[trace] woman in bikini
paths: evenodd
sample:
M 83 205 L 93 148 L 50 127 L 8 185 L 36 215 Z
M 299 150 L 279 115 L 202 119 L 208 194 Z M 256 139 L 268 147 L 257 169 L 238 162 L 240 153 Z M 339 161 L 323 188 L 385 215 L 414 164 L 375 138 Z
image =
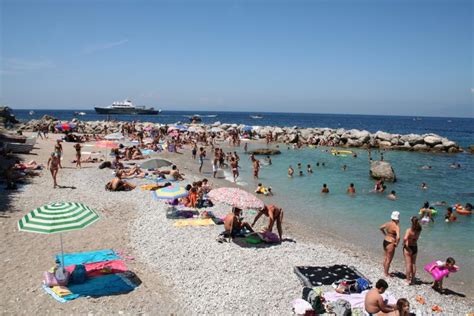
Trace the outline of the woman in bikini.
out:
M 397 211 L 393 211 L 391 217 L 391 221 L 384 224 L 380 227 L 380 229 L 384 236 L 383 247 L 385 253 L 383 265 L 384 267 L 384 273 L 386 277 L 390 277 L 389 268 L 394 256 L 395 250 L 400 240 L 400 236 L 399 217 L 400 213 Z
M 280 241 L 282 241 L 282 232 L 283 234 L 282 228 L 283 216 L 284 214 L 282 208 L 279 207 L 275 205 L 270 205 L 266 206 L 266 204 L 259 212 L 256 216 L 251 226 L 253 227 L 261 216 L 264 215 L 270 218 L 269 219 L 268 226 L 263 230 L 266 232 L 272 232 L 274 224 L 276 223 L 277 228 Z
M 403 246 L 403 253 L 405 258 L 406 270 L 406 282 L 410 285 L 414 284 L 416 271 L 416 261 L 418 249 L 417 244 L 417 240 L 418 240 L 422 230 L 422 228 L 417 217 L 413 216 L 411 219 L 411 227 L 407 229 L 404 237 Z
M 236 181 L 239 176 L 239 172 L 238 167 L 239 169 L 238 162 L 235 157 L 232 157 L 230 163 L 233 175 L 234 182 L 236 182 Z
M 57 183 L 57 176 L 60 165 L 60 156 L 56 153 L 51 153 L 51 155 L 47 163 L 47 168 L 49 168 L 53 179 L 53 188 L 59 187 L 59 185 Z

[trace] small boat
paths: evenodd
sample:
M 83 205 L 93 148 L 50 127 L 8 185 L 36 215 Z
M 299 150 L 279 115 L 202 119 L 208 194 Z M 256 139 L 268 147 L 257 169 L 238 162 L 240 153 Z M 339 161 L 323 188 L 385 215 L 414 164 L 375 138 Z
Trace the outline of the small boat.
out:
M 197 114 L 194 114 L 196 115 L 192 115 L 190 118 L 190 121 L 193 123 L 201 122 L 202 120 L 201 116 Z
M 74 112 L 74 116 L 83 116 L 87 114 L 84 112 Z
M 212 118 L 217 117 L 217 115 L 207 115 L 207 117 Z
M 262 119 L 263 117 L 264 116 L 255 115 L 251 115 L 249 116 L 253 119 Z
M 30 112 L 29 110 L 29 115 L 34 115 L 35 113 L 32 109 Z

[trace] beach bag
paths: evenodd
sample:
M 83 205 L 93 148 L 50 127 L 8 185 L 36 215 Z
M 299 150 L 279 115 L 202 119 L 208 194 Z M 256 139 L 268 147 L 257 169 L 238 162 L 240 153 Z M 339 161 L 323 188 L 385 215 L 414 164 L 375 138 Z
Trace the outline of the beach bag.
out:
M 315 314 L 322 314 L 326 313 L 326 311 L 322 302 L 322 295 L 320 290 L 315 290 L 311 288 L 307 287 L 303 288 L 302 298 L 311 304 L 312 307 Z
M 337 301 L 329 303 L 328 307 L 331 311 L 333 313 L 337 316 L 350 316 L 352 315 L 351 304 L 347 301 L 343 299 L 338 299 Z
M 358 278 L 356 281 L 356 285 L 357 293 L 360 293 L 371 288 L 369 281 L 363 278 Z
M 99 169 L 110 168 L 111 168 L 112 164 L 110 161 L 105 161 L 101 163 L 98 167 Z
M 71 283 L 77 284 L 81 284 L 85 282 L 87 277 L 86 273 L 86 269 L 84 265 L 80 264 L 77 264 L 71 274 Z

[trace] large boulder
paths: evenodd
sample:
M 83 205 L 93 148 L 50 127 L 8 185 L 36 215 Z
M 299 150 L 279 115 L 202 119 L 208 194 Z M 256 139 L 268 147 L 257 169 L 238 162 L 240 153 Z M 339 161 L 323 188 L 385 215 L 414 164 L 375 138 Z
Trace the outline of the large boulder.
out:
M 375 179 L 379 180 L 380 179 L 386 181 L 395 182 L 396 178 L 395 173 L 392 167 L 389 162 L 383 161 L 372 161 L 370 167 L 370 176 Z
M 257 155 L 274 155 L 281 154 L 281 151 L 276 149 L 260 148 L 249 152 L 252 154 Z
M 401 136 L 400 140 L 405 143 L 406 142 L 407 142 L 412 146 L 419 144 L 424 144 L 424 139 L 421 135 L 415 134 L 409 134 Z
M 432 147 L 434 146 L 442 143 L 442 138 L 436 135 L 429 135 L 425 137 L 423 139 L 426 144 Z
M 428 145 L 424 144 L 417 144 L 412 147 L 414 151 L 429 151 L 430 149 L 430 147 Z
M 377 131 L 374 136 L 376 136 L 374 137 L 383 141 L 387 141 L 390 142 L 393 137 L 393 135 L 389 133 L 380 131 Z
M 393 144 L 389 141 L 379 141 L 379 147 L 382 148 L 390 148 L 392 145 Z

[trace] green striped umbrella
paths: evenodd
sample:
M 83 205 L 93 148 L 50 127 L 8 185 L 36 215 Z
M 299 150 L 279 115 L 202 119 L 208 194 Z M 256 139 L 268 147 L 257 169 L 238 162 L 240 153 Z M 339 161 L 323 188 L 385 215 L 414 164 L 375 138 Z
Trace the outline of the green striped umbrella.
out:
M 69 202 L 64 202 L 62 203 L 56 203 L 48 204 L 33 210 L 24 216 L 18 223 L 18 227 L 20 231 L 48 234 L 60 233 L 61 247 L 61 251 L 63 255 L 62 233 L 65 232 L 84 228 L 98 220 L 99 218 L 98 214 L 93 210 L 87 206 L 81 203 Z

